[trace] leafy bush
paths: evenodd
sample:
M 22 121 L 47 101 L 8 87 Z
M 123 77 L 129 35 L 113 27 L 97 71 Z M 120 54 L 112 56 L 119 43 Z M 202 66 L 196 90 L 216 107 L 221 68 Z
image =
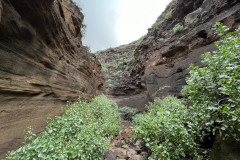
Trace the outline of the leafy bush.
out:
M 122 71 L 120 70 L 116 72 L 115 71 L 114 76 L 120 76 L 122 73 Z
M 134 121 L 134 139 L 142 139 L 145 143 L 146 147 L 147 147 L 154 153 L 154 158 L 159 159 L 174 159 L 178 160 L 188 156 L 192 157 L 196 157 L 196 145 L 194 141 L 195 133 L 192 129 L 194 125 L 189 118 L 190 116 L 188 112 L 187 107 L 185 106 L 183 101 L 178 99 L 174 97 L 169 96 L 162 100 L 158 99 L 159 98 L 155 99 L 154 103 L 150 103 L 147 107 L 149 109 L 149 113 L 140 115 L 134 118 L 133 123 Z
M 176 33 L 180 32 L 183 28 L 183 26 L 182 25 L 178 23 L 178 25 L 177 23 L 173 29 L 173 32 Z
M 79 100 L 79 101 L 73 104 L 68 104 L 66 108 L 65 113 L 61 116 L 57 116 L 54 121 L 50 119 L 46 128 L 44 132 L 38 136 L 32 133 L 32 130 L 29 130 L 25 138 L 27 140 L 25 145 L 14 151 L 9 152 L 7 159 L 16 159 L 20 160 L 37 159 L 62 159 L 101 160 L 104 153 L 109 144 L 106 139 L 107 137 L 111 137 L 119 133 L 120 127 L 120 118 L 117 105 L 114 101 L 107 99 L 103 94 L 94 98 L 90 104 L 84 101 Z
M 153 28 L 157 28 L 159 24 L 157 23 L 159 22 L 154 22 L 156 23 L 153 23 L 151 27 Z
M 141 121 L 141 118 L 145 116 L 145 113 L 141 113 L 134 115 L 132 118 L 133 124 L 135 125 L 139 125 Z
M 164 15 L 163 15 L 165 19 L 168 19 L 172 17 L 172 15 L 173 9 L 171 8 L 170 7 Z
M 132 120 L 132 117 L 136 115 L 138 111 L 136 108 L 132 108 L 125 106 L 126 107 L 119 108 L 119 113 L 123 114 L 123 116 L 125 120 Z
M 218 22 L 214 27 L 214 28 L 219 36 L 222 36 L 218 42 L 216 42 L 217 50 L 212 53 L 204 53 L 202 64 L 203 63 L 205 67 L 201 68 L 190 65 L 190 77 L 186 80 L 188 85 L 183 88 L 182 93 L 187 96 L 188 104 L 192 104 L 188 108 L 185 106 L 183 101 L 173 97 L 168 97 L 162 100 L 157 99 L 147 107 L 150 113 L 137 116 L 133 119 L 134 125 L 135 139 L 141 139 L 145 142 L 147 147 L 153 152 L 154 158 L 161 159 L 182 159 L 183 157 L 200 158 L 197 154 L 196 149 L 197 145 L 194 141 L 198 135 L 203 139 L 204 137 L 212 132 L 214 134 L 218 133 L 223 139 L 233 138 L 238 141 L 240 140 L 240 72 L 240 27 L 234 32 L 226 33 L 229 29 Z
M 184 87 L 183 92 L 188 98 L 188 99 L 192 104 L 190 107 L 194 118 L 198 125 L 197 125 L 196 129 L 201 136 L 201 137 L 212 132 L 214 135 L 217 131 L 221 135 L 223 139 L 227 138 L 232 137 L 236 140 L 240 140 L 240 93 L 240 26 L 236 31 L 232 33 L 230 32 L 226 34 L 229 29 L 221 24 L 222 23 L 217 23 L 214 27 L 218 35 L 223 37 L 215 43 L 218 49 L 211 53 L 205 53 L 202 62 L 205 67 L 201 68 L 190 65 L 190 77 L 186 80 L 188 85 Z

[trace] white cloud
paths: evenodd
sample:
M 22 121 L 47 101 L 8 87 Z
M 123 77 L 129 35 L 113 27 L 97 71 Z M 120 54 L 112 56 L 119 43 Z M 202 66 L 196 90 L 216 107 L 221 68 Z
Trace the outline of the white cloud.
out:
M 172 0 L 74 0 L 83 10 L 85 17 L 85 22 L 87 25 L 87 33 L 86 38 L 83 43 L 90 46 L 92 51 L 102 50 L 111 47 L 115 47 L 119 45 L 125 44 L 136 40 L 142 36 L 147 33 L 147 29 L 154 23 L 157 18 L 165 8 L 166 6 Z
M 147 29 L 155 22 L 157 18 L 170 2 L 170 0 L 122 0 L 120 6 L 120 17 L 117 23 L 117 36 L 120 43 L 121 44 L 125 44 L 130 42 L 134 40 L 136 40 L 142 36 L 147 33 Z

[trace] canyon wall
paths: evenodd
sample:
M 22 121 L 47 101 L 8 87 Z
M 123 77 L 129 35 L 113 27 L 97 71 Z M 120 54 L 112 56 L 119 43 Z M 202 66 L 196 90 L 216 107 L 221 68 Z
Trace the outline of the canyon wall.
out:
M 163 97 L 170 95 L 180 96 L 181 87 L 186 84 L 185 79 L 189 73 L 188 67 L 191 62 L 201 67 L 201 54 L 215 50 L 214 41 L 219 39 L 212 30 L 212 25 L 217 22 L 221 22 L 229 27 L 232 32 L 240 23 L 240 4 L 239 0 L 173 0 L 167 7 L 163 13 L 159 16 L 157 20 L 148 31 L 147 35 L 138 40 L 138 45 L 132 51 L 134 54 L 134 59 L 127 65 L 129 65 L 128 69 L 123 72 L 120 81 L 122 83 L 114 88 L 116 94 L 129 94 L 130 92 L 134 94 L 140 90 L 146 89 L 149 98 L 152 100 L 156 97 Z M 106 52 L 103 50 L 102 54 Z M 112 51 L 111 55 L 114 54 Z M 112 49 L 113 51 L 117 49 Z
M 134 50 L 138 45 L 138 41 L 135 41 L 129 44 L 120 46 L 116 48 L 112 48 L 102 51 L 96 52 L 95 54 L 102 66 L 102 70 L 104 74 L 106 79 L 105 84 L 106 88 L 106 92 L 111 95 L 118 95 L 122 94 L 118 92 L 119 90 L 115 88 L 121 87 L 121 77 L 125 76 L 124 73 L 128 70 L 130 62 L 134 59 Z M 133 86 L 132 90 L 135 90 L 136 88 L 137 87 Z M 122 93 L 123 95 L 127 93 Z
M 36 132 L 41 132 L 46 124 L 46 117 L 49 115 L 53 116 L 61 114 L 61 108 L 65 105 L 67 100 L 76 100 L 79 96 L 83 98 L 90 98 L 98 94 L 103 91 L 104 83 L 104 77 L 101 71 L 101 66 L 94 55 L 89 53 L 87 48 L 82 45 L 81 38 L 82 38 L 81 31 L 82 23 L 84 17 L 79 8 L 70 0 L 24 0 L 16 1 L 0 0 L 0 153 L 1 157 L 9 150 L 14 149 L 21 145 L 23 132 L 27 126 L 32 126 Z

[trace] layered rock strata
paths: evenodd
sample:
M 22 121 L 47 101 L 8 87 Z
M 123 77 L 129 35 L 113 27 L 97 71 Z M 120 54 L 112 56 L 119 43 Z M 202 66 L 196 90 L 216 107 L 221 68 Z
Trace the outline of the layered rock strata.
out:
M 26 0 L 16 1 L 0 0 L 0 103 L 0 157 L 9 150 L 14 149 L 23 143 L 20 137 L 27 126 L 32 126 L 36 132 L 41 132 L 46 124 L 46 117 L 49 115 L 55 116 L 61 114 L 61 107 L 69 100 L 76 100 L 79 96 L 83 98 L 90 98 L 99 93 L 103 90 L 104 81 L 104 77 L 101 71 L 101 66 L 94 55 L 89 53 L 87 48 L 82 45 L 81 38 L 81 29 L 84 16 L 76 5 L 70 0 Z
M 159 16 L 157 20 L 148 31 L 148 32 L 134 49 L 134 59 L 128 64 L 129 68 L 123 72 L 120 80 L 121 84 L 115 87 L 115 93 L 119 93 L 120 95 L 132 93 L 146 89 L 149 97 L 153 100 L 156 97 L 163 97 L 170 95 L 180 96 L 181 87 L 186 84 L 185 79 L 189 75 L 188 67 L 191 62 L 201 67 L 201 56 L 203 53 L 215 50 L 214 42 L 219 39 L 212 30 L 212 25 L 217 22 L 221 22 L 232 30 L 234 30 L 240 23 L 240 2 L 236 0 L 173 0 L 167 7 L 165 11 Z M 111 51 L 117 50 L 119 48 L 115 48 Z

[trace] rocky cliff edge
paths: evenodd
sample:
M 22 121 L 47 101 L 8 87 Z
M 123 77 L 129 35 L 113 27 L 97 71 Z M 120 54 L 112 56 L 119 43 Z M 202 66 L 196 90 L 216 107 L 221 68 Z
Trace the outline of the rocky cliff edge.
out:
M 156 97 L 162 98 L 168 95 L 180 96 L 181 87 L 186 84 L 185 79 L 188 75 L 189 72 L 188 67 L 191 62 L 201 67 L 201 54 L 215 50 L 214 42 L 219 39 L 212 31 L 212 25 L 217 22 L 221 22 L 229 27 L 231 31 L 232 31 L 240 25 L 240 4 L 239 0 L 173 0 L 167 7 L 148 31 L 148 33 L 137 41 L 135 46 L 131 48 L 132 44 L 126 45 L 123 47 L 128 48 L 123 52 L 133 53 L 133 57 L 124 57 L 132 60 L 126 65 L 128 69 L 122 70 L 120 84 L 116 85 L 112 87 L 112 93 L 115 95 L 124 95 L 135 94 L 143 90 L 147 90 L 148 97 L 152 100 Z M 116 56 L 120 57 L 124 54 L 118 52 L 122 47 L 113 48 L 113 49 L 100 52 L 96 55 L 99 57 L 108 57 L 108 61 L 100 59 L 102 62 L 113 61 L 117 59 Z M 110 57 L 115 55 L 112 61 Z M 121 69 L 121 64 L 120 67 L 114 67 L 118 69 Z M 111 77 L 117 76 L 113 75 Z

